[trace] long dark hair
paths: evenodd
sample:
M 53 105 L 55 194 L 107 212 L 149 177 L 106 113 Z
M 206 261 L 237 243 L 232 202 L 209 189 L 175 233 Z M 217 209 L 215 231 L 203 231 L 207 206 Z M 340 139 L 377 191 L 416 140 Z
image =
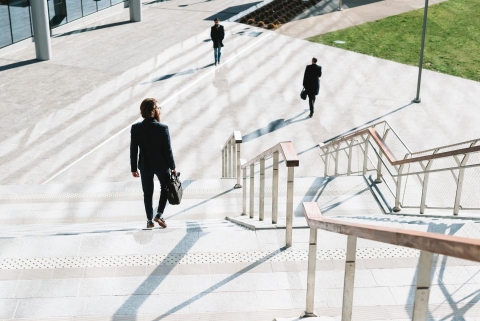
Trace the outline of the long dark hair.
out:
M 142 102 L 140 106 L 140 112 L 143 118 L 155 118 L 159 123 L 160 121 L 160 108 L 156 99 L 154 98 L 147 98 L 142 101 Z

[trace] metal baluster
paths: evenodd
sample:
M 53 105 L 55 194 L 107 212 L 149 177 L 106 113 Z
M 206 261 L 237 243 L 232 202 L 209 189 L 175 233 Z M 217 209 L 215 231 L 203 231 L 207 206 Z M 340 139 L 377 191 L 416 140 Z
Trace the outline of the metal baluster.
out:
M 240 184 L 241 168 L 241 145 L 242 144 L 238 143 L 236 145 L 237 156 L 236 154 L 236 163 L 237 179 L 237 183 L 235 186 L 235 188 L 240 188 L 243 186 Z
M 328 154 L 330 147 L 331 146 L 328 146 L 326 151 L 325 152 L 325 161 L 324 166 L 325 164 L 324 173 L 324 177 L 328 177 L 328 160 L 329 154 Z
M 251 164 L 250 167 L 250 218 L 253 218 L 254 216 L 254 164 Z
M 368 166 L 367 168 L 368 162 L 368 151 L 370 135 L 367 135 L 367 137 L 364 142 L 365 144 L 364 155 L 363 170 L 363 174 L 364 176 L 367 172 Z
M 382 176 L 381 172 L 382 168 L 382 161 L 381 159 L 383 154 L 382 149 L 379 148 L 378 158 L 377 169 L 377 177 L 375 181 L 376 184 L 382 183 Z M 383 141 L 385 141 L 390 129 L 386 129 L 385 133 L 382 138 Z
M 311 226 L 310 230 L 308 261 L 307 287 L 306 300 L 306 309 L 303 317 L 318 317 L 314 312 L 314 307 L 315 285 L 316 265 L 317 243 L 317 229 L 312 227 Z
M 348 158 L 348 162 L 347 175 L 350 175 L 351 173 L 352 154 L 353 150 L 353 145 L 355 140 L 352 137 L 352 141 L 351 139 L 349 146 Z
M 286 217 L 286 247 L 290 247 L 292 244 L 292 236 L 293 214 L 293 202 L 294 180 L 294 167 L 288 167 L 288 171 L 287 192 Z
M 425 209 L 426 205 L 427 187 L 428 187 L 429 175 L 430 173 L 426 171 L 429 171 L 433 163 L 433 160 L 430 160 L 427 164 L 427 165 L 424 169 L 425 172 L 424 175 L 422 186 L 422 192 L 420 208 L 420 214 L 424 214 Z
M 404 168 L 404 164 L 403 164 L 399 167 L 398 171 L 396 188 L 395 205 L 393 209 L 394 212 L 398 212 L 401 211 L 400 203 L 401 189 L 401 185 L 402 177 L 401 175 Z
M 225 146 L 222 150 L 222 178 L 225 178 Z
M 232 151 L 233 149 L 232 156 L 232 177 L 235 178 L 237 177 L 237 168 L 236 170 L 237 164 L 237 150 L 236 152 L 237 145 L 235 142 L 234 138 L 232 141 Z
M 417 283 L 414 302 L 412 321 L 423 321 L 427 320 L 428 312 L 428 305 L 430 289 L 431 281 L 431 274 L 433 262 L 433 253 L 425 251 L 421 251 L 418 265 L 417 270 Z
M 276 224 L 277 223 L 278 211 L 278 204 L 279 172 L 279 153 L 280 152 L 276 151 L 273 154 L 273 168 L 272 189 L 272 224 Z
M 350 321 L 352 317 L 353 298 L 354 288 L 355 269 L 356 249 L 357 237 L 349 235 L 347 241 L 347 246 L 345 267 L 344 284 L 343 294 L 342 315 L 341 321 Z
M 227 145 L 227 174 L 228 176 L 226 177 L 230 178 L 232 177 L 231 168 L 232 153 L 231 150 L 231 141 L 229 141 Z
M 265 158 L 260 159 L 260 184 L 259 211 L 259 220 L 262 221 L 264 220 L 265 190 Z
M 340 146 L 338 145 L 336 145 L 335 148 L 335 176 L 339 175 L 338 174 L 339 155 L 339 150 Z
M 246 215 L 246 207 L 247 189 L 246 181 L 247 171 L 247 167 L 243 168 L 243 202 L 242 211 L 242 215 Z
M 464 176 L 465 168 L 461 168 L 460 167 L 457 181 L 457 185 L 455 201 L 454 208 L 454 215 L 458 215 L 460 208 L 460 204 L 463 185 Z M 467 164 L 468 160 L 470 154 L 466 154 L 460 164 L 460 166 L 464 166 Z M 475 143 L 471 145 L 472 148 Z

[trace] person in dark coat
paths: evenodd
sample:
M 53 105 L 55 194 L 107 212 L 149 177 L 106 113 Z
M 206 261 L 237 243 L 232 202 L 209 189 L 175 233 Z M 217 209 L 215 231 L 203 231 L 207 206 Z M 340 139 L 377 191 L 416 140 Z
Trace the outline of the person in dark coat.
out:
M 154 189 L 154 176 L 156 175 L 160 182 L 161 188 L 160 198 L 156 216 L 153 220 L 158 223 L 161 227 L 166 228 L 167 226 L 162 216 L 167 203 L 167 193 L 166 189 L 170 176 L 170 171 L 175 175 L 177 174 L 171 146 L 168 126 L 160 123 L 160 107 L 158 107 L 156 99 L 152 98 L 147 98 L 141 103 L 140 108 L 141 114 L 144 120 L 131 126 L 130 158 L 132 177 L 141 177 L 142 186 L 144 195 L 144 204 L 147 217 L 147 228 L 153 228 L 154 224 L 152 220 L 153 216 L 152 200 Z M 138 149 L 140 149 L 140 153 L 137 166 Z
M 214 22 L 214 26 L 211 27 L 211 31 L 210 36 L 213 43 L 214 52 L 215 64 L 215 65 L 220 64 L 221 52 L 221 48 L 224 47 L 223 42 L 225 34 L 223 26 L 219 24 L 219 19 L 215 17 Z
M 303 80 L 303 86 L 305 89 L 308 96 L 310 109 L 310 117 L 312 117 L 314 112 L 314 105 L 316 97 L 319 93 L 320 87 L 320 78 L 322 74 L 322 68 L 316 64 L 318 59 L 312 57 L 312 64 L 307 66 L 306 67 Z

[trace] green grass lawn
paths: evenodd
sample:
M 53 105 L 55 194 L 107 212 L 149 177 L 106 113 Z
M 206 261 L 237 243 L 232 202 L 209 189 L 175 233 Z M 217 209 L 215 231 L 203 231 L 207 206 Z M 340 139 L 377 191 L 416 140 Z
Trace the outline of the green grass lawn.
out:
M 429 7 L 428 14 L 427 31 L 423 64 L 424 68 L 477 81 L 480 81 L 480 0 L 448 0 L 442 3 Z M 418 65 L 423 21 L 423 8 L 392 17 L 309 38 L 307 40 L 390 60 L 410 65 Z M 335 44 L 335 40 L 345 41 L 345 44 Z

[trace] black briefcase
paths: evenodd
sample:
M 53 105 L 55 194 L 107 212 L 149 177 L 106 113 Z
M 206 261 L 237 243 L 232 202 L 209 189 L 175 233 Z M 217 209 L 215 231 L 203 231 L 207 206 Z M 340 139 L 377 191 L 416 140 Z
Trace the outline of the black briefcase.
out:
M 307 92 L 306 92 L 305 88 L 303 88 L 300 95 L 301 99 L 306 100 L 307 96 Z
M 171 174 L 170 179 L 167 185 L 167 196 L 168 202 L 172 205 L 179 205 L 181 201 L 183 193 L 182 185 L 179 179 L 180 173 L 177 173 L 177 175 L 173 174 Z

